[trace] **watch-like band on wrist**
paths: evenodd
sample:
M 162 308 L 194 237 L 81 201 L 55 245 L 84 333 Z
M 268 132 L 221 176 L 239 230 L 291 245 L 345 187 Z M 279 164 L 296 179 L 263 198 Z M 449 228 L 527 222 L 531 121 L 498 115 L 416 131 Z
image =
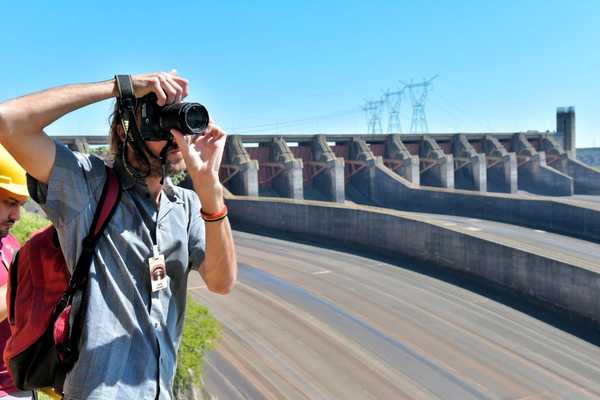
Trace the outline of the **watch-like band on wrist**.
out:
M 216 222 L 222 220 L 227 217 L 228 213 L 228 209 L 226 205 L 224 205 L 223 209 L 220 210 L 214 213 L 209 213 L 203 212 L 205 211 L 201 209 L 201 215 L 202 219 L 206 222 Z

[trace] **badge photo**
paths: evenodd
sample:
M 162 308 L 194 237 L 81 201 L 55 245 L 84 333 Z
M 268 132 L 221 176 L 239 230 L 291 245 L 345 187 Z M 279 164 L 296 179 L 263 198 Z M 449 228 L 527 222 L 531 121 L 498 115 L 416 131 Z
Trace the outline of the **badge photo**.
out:
M 165 255 L 159 254 L 154 256 L 149 259 L 149 268 L 151 284 L 153 293 L 166 287 L 168 283 L 166 271 L 166 266 L 164 256 Z

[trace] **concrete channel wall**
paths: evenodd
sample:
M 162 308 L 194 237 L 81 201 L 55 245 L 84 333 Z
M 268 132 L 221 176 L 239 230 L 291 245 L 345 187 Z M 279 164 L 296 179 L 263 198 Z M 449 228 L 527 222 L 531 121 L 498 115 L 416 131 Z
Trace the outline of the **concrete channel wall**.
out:
M 392 173 L 386 167 L 376 166 L 376 170 L 373 174 L 374 186 L 373 199 L 375 204 L 382 207 L 420 212 L 453 215 L 490 220 L 538 229 L 600 243 L 600 207 L 589 204 L 575 204 L 576 201 L 545 197 L 533 197 L 514 194 L 488 193 L 479 193 L 463 190 L 450 191 L 431 187 L 415 189 L 407 185 L 406 181 Z
M 582 162 L 591 166 L 596 167 L 600 167 L 600 147 L 595 147 L 593 148 L 580 148 L 576 150 L 577 159 Z
M 600 195 L 600 176 L 597 170 L 577 160 L 570 158 L 566 158 L 564 169 L 566 173 L 574 178 L 574 189 L 576 193 L 591 195 Z
M 458 227 L 446 227 L 400 211 L 369 207 L 287 199 L 239 197 L 234 196 L 227 200 L 232 224 L 259 233 L 266 230 L 283 232 L 312 240 L 322 240 L 348 246 L 356 246 L 362 250 L 368 249 L 375 254 L 406 257 L 470 275 L 482 280 L 504 287 L 549 306 L 600 324 L 600 268 L 580 259 L 568 257 L 562 254 L 536 254 L 536 250 L 518 242 L 498 241 L 479 232 L 474 234 Z

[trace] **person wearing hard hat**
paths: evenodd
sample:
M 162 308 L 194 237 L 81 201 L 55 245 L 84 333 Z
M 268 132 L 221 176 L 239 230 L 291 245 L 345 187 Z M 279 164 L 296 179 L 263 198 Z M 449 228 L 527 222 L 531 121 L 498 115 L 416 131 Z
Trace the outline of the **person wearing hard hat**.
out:
M 28 198 L 28 194 L 25 171 L 0 144 L 0 257 L 2 265 L 0 271 L 0 354 L 3 353 L 6 342 L 11 334 L 7 316 L 6 290 L 9 277 L 8 271 L 14 255 L 20 246 L 18 240 L 8 232 L 19 219 L 21 208 Z M 19 391 L 14 385 L 11 377 L 6 366 L 0 356 L 0 400 L 17 399 L 34 399 L 34 394 L 30 391 Z
M 13 236 L 9 234 L 9 230 L 20 217 L 20 209 L 29 197 L 27 188 L 25 171 L 0 144 L 0 238 L 2 241 L 2 246 L 0 250 L 4 255 L 5 244 L 9 246 L 17 240 Z M 3 256 L 2 260 L 6 265 L 7 259 Z M 8 262 L 12 259 L 9 257 Z

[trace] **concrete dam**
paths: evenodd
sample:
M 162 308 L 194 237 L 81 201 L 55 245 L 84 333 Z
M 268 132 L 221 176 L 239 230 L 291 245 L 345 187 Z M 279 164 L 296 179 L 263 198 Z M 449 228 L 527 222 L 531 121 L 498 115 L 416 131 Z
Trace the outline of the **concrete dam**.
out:
M 541 132 L 533 131 L 509 133 L 454 134 L 328 135 L 229 135 L 220 172 L 221 180 L 232 194 L 246 196 L 271 196 L 288 198 L 343 202 L 347 199 L 380 204 L 376 187 L 381 186 L 376 171 L 383 171 L 395 179 L 404 191 L 447 189 L 449 193 L 455 189 L 481 193 L 527 193 L 549 196 L 600 195 L 600 172 L 576 158 L 575 139 L 575 111 L 571 108 L 557 110 L 557 132 Z M 90 145 L 107 144 L 107 137 L 91 136 L 56 136 L 60 141 L 79 151 L 88 151 Z
M 568 196 L 575 194 L 600 194 L 600 172 L 576 159 L 573 140 L 574 132 L 574 110 L 557 112 L 557 128 L 562 126 L 563 130 L 555 133 L 530 131 L 505 134 L 349 135 L 335 135 L 231 136 L 228 141 L 221 178 L 233 194 L 254 196 L 264 195 L 343 202 L 348 194 L 354 193 L 376 203 L 373 186 L 377 185 L 374 170 L 379 168 L 386 171 L 408 189 L 418 189 L 425 186 L 447 189 L 459 189 L 480 192 L 513 193 L 526 192 L 539 195 Z

